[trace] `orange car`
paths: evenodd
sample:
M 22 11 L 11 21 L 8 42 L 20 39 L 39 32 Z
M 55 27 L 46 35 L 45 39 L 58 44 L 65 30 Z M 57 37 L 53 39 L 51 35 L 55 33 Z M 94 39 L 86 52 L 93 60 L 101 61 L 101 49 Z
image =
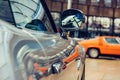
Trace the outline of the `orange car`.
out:
M 80 44 L 86 48 L 86 53 L 87 53 L 89 57 L 94 58 L 98 58 L 99 56 L 104 54 L 105 55 L 120 55 L 120 50 L 119 52 L 120 48 L 120 38 L 119 37 L 111 36 L 99 36 L 99 37 L 87 40 L 84 40 L 78 43 Z

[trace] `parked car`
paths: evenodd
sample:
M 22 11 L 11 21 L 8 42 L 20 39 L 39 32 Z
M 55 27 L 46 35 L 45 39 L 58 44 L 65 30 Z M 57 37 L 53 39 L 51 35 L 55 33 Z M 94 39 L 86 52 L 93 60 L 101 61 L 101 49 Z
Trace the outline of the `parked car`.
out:
M 61 17 L 62 18 L 60 22 L 61 26 L 61 33 L 57 32 L 56 26 L 49 10 L 46 4 L 45 0 L 0 0 L 0 52 L 0 80 L 85 80 L 85 52 L 84 48 L 80 45 L 78 43 L 76 40 L 69 37 L 67 37 L 66 32 L 72 30 L 76 30 L 80 29 L 82 23 L 84 23 L 84 15 L 81 11 L 72 9 L 65 11 Z M 66 18 L 70 19 L 69 22 L 65 23 L 64 22 L 64 26 L 62 24 Z M 68 17 L 72 15 L 71 19 Z M 70 25 L 68 27 L 68 24 L 72 24 Z
M 120 55 L 120 50 L 119 52 L 120 48 L 120 38 L 119 37 L 111 36 L 98 36 L 98 37 L 86 40 L 80 41 L 79 44 L 80 44 L 86 48 L 86 53 L 87 53 L 89 57 L 93 58 L 97 58 L 101 55 Z

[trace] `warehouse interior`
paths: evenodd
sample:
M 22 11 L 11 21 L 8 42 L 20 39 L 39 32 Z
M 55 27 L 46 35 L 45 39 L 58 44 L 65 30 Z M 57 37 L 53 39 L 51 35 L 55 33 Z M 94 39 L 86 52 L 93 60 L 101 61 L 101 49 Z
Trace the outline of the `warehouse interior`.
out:
M 100 35 L 105 35 L 120 36 L 120 13 L 119 15 L 120 9 L 120 0 L 75 0 L 70 4 L 72 4 L 71 8 L 80 9 L 78 10 L 84 11 L 82 12 L 86 15 L 87 21 L 86 19 L 86 24 L 83 30 L 79 31 L 80 36 L 77 37 L 81 37 L 88 38 L 94 37 Z M 68 4 L 67 0 L 46 0 L 50 10 L 53 13 L 54 17 L 55 21 L 56 19 L 56 23 L 60 22 L 59 21 L 59 17 L 63 11 L 67 9 L 67 4 Z
M 71 4 L 71 8 L 79 9 L 80 10 L 85 14 L 87 19 L 85 24 L 84 29 L 79 31 L 79 36 L 77 37 L 87 39 L 96 37 L 97 36 L 115 36 L 119 36 L 120 38 L 120 0 L 72 0 Z M 102 56 L 98 58 L 100 59 L 92 59 L 87 57 L 86 59 L 86 63 L 85 80 L 118 80 L 120 79 L 119 75 L 120 70 L 118 66 L 120 65 L 120 61 L 118 55 L 117 58 L 113 56 Z M 57 25 L 59 26 L 59 17 L 62 13 L 62 12 L 68 8 L 68 0 L 46 0 L 55 20 Z

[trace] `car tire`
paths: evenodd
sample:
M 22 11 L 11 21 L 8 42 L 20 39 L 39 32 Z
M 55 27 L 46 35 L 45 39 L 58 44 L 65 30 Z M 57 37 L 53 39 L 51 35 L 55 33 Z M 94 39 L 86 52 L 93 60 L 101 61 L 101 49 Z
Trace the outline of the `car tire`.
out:
M 98 58 L 100 53 L 98 49 L 92 48 L 93 49 L 89 49 L 88 52 L 88 56 L 91 58 Z

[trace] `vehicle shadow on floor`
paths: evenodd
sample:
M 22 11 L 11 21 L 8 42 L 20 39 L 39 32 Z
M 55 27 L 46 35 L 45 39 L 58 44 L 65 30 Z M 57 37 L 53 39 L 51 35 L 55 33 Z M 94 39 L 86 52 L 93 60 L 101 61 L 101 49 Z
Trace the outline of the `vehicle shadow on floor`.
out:
M 108 55 L 103 55 L 99 56 L 100 57 L 95 59 L 99 59 L 110 60 L 120 60 L 120 56 Z M 87 58 L 89 58 L 87 54 L 86 57 Z M 91 57 L 91 59 L 92 59 L 92 58 Z

